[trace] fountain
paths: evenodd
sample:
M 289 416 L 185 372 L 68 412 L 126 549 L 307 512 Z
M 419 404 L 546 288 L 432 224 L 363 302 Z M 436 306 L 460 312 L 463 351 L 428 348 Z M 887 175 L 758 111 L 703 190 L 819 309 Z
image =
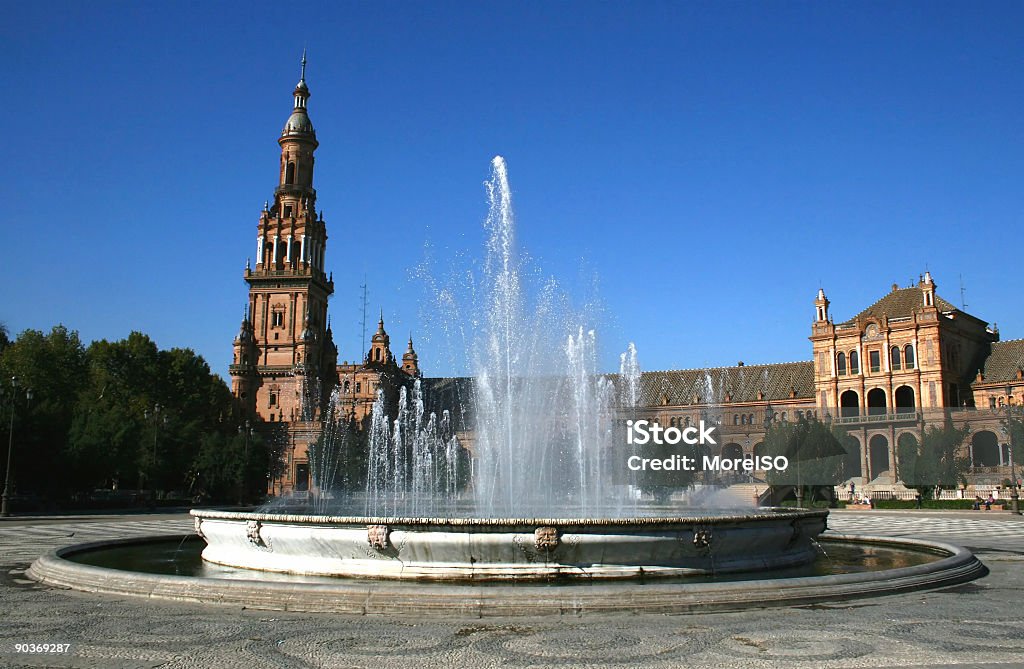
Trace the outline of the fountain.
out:
M 368 438 L 369 459 L 365 481 L 335 481 L 336 464 L 350 446 L 350 435 L 333 416 L 339 403 L 333 398 L 323 426 L 329 446 L 311 456 L 315 496 L 305 508 L 269 507 L 249 513 L 193 509 L 195 536 L 160 537 L 63 547 L 35 560 L 27 575 L 46 584 L 89 591 L 185 601 L 231 603 L 259 609 L 354 613 L 414 613 L 418 615 L 529 615 L 619 611 L 688 612 L 799 604 L 948 586 L 985 575 L 986 569 L 968 550 L 935 542 L 826 534 L 827 510 L 668 508 L 639 500 L 636 480 L 615 475 L 624 460 L 624 436 L 614 422 L 637 410 L 644 390 L 635 345 L 622 354 L 618 376 L 598 373 L 595 332 L 567 310 L 552 283 L 530 291 L 514 250 L 512 206 L 504 160 L 495 158 L 489 187 L 488 254 L 479 293 L 488 297 L 469 318 L 479 335 L 468 351 L 474 373 L 471 394 L 474 467 L 472 477 L 457 433 L 467 406 L 428 411 L 430 388 L 419 382 L 400 392 L 396 416 L 387 415 L 382 395 L 374 406 Z M 706 397 L 721 392 L 706 375 Z M 502 585 L 512 581 L 546 581 L 542 584 Z
M 553 281 L 532 288 L 515 249 L 513 208 L 505 161 L 495 157 L 486 187 L 489 201 L 485 270 L 475 293 L 486 298 L 470 308 L 480 333 L 471 346 L 474 472 L 469 490 L 459 489 L 460 448 L 449 411 L 426 414 L 422 383 L 401 390 L 396 417 L 387 417 L 382 393 L 371 414 L 368 477 L 361 490 L 330 490 L 333 509 L 319 504 L 301 513 L 237 513 L 195 509 L 196 532 L 207 541 L 204 560 L 234 567 L 301 574 L 410 579 L 469 580 L 622 578 L 713 574 L 794 566 L 815 559 L 814 539 L 824 530 L 827 511 L 761 509 L 753 512 L 688 509 L 684 514 L 640 503 L 637 488 L 612 472 L 624 468 L 623 435 L 612 418 L 637 404 L 641 378 L 635 345 L 622 354 L 618 378 L 599 373 L 596 332 L 568 308 Z M 314 462 L 313 490 L 328 493 L 330 471 L 318 471 Z

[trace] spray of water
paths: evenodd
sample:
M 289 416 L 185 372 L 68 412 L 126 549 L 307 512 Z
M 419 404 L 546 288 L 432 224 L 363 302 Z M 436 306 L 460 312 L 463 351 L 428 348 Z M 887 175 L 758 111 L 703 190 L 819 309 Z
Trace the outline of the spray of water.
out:
M 364 482 L 345 481 L 340 491 L 335 471 L 346 469 L 337 448 L 331 453 L 331 443 L 354 439 L 343 418 L 337 394 L 331 400 L 324 437 L 317 450 L 312 482 L 322 500 L 348 499 L 350 508 L 361 500 L 360 512 L 370 516 L 471 515 L 493 517 L 554 516 L 616 516 L 633 509 L 634 492 L 626 482 L 612 478 L 611 451 L 623 441 L 613 428 L 615 412 L 621 407 L 636 407 L 639 401 L 640 369 L 634 344 L 621 356 L 618 380 L 598 370 L 598 337 L 587 315 L 575 311 L 557 283 L 529 270 L 516 248 L 514 214 L 506 164 L 500 156 L 493 159 L 490 179 L 485 182 L 488 203 L 486 251 L 482 270 L 460 272 L 461 293 L 430 278 L 425 283 L 436 288 L 434 307 L 447 331 L 456 334 L 473 376 L 468 393 L 446 411 L 427 413 L 422 382 L 401 389 L 391 413 L 384 393 L 379 391 L 369 422 Z M 458 435 L 453 416 L 472 415 L 468 432 Z M 460 444 L 459 435 L 472 450 L 472 457 Z

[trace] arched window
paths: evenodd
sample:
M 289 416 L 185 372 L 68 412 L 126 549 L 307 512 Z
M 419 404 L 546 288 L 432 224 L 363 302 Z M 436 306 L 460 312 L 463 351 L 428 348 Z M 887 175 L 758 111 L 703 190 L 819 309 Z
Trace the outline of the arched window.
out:
M 355 391 L 357 394 L 361 393 L 361 382 L 357 381 L 355 385 Z
M 845 376 L 847 372 L 846 356 L 844 352 L 840 352 L 837 356 L 837 370 L 839 376 Z
M 857 351 L 851 351 L 849 355 L 849 359 L 850 373 L 855 375 L 860 373 L 859 364 L 859 355 Z
M 733 423 L 734 425 L 738 425 L 739 423 L 739 416 L 738 414 L 734 414 L 733 417 Z
M 904 360 L 906 369 L 915 369 L 915 358 L 914 349 L 912 345 L 909 344 L 904 347 Z
M 752 425 L 754 421 L 754 414 L 752 413 L 748 415 L 748 424 Z
M 670 427 L 675 427 L 676 425 L 676 419 L 677 418 L 673 417 L 670 420 Z
M 742 447 L 738 444 L 734 443 L 730 443 L 723 446 L 721 452 L 721 458 L 730 460 L 737 459 L 742 459 L 744 455 Z
M 899 347 L 895 346 L 891 348 L 890 354 L 890 358 L 891 368 L 894 370 L 901 370 L 901 353 Z
M 860 402 L 858 393 L 852 390 L 846 390 L 840 396 L 840 408 L 841 416 L 848 417 L 858 416 L 859 412 Z
M 889 443 L 887 438 L 879 434 L 872 436 L 869 442 L 869 460 L 870 474 L 871 478 L 876 478 L 880 475 L 890 470 L 891 464 L 889 460 Z
M 380 362 L 381 358 L 381 349 L 377 348 L 376 350 L 375 348 L 375 360 Z
M 883 415 L 887 413 L 887 399 L 885 391 L 880 388 L 876 388 L 869 391 L 867 395 L 868 415 Z
M 294 162 L 287 162 L 285 182 L 287 184 L 295 184 L 295 166 Z
M 974 434 L 972 438 L 970 453 L 972 467 L 992 467 L 1000 465 L 1000 451 L 998 439 L 995 433 L 990 431 L 982 431 Z
M 895 408 L 897 413 L 909 413 L 915 411 L 915 394 L 914 389 L 908 386 L 900 386 L 895 390 L 894 399 Z
M 351 384 L 349 380 L 345 380 L 343 388 L 344 388 L 343 392 L 346 394 L 350 393 L 351 388 Z

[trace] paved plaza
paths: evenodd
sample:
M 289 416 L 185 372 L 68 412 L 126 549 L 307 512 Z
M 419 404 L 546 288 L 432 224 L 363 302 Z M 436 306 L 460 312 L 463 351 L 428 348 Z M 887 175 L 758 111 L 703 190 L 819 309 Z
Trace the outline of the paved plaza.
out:
M 836 512 L 829 519 L 832 532 L 923 538 L 969 546 L 992 572 L 980 580 L 947 589 L 827 604 L 700 615 L 596 615 L 532 618 L 432 618 L 295 614 L 88 594 L 45 587 L 24 578 L 24 571 L 36 556 L 55 547 L 104 539 L 190 532 L 193 522 L 185 515 L 7 519 L 0 523 L 0 667 L 181 668 L 332 667 L 337 669 L 407 667 L 795 667 L 976 667 L 1024 666 L 1024 518 L 997 512 Z M 67 653 L 42 655 L 15 652 L 15 644 L 70 643 Z

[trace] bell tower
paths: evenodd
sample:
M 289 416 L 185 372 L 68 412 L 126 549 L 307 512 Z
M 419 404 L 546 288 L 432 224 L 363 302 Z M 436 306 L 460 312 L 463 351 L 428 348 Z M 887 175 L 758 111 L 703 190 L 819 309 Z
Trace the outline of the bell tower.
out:
M 280 155 L 278 183 L 271 202 L 265 202 L 257 226 L 255 267 L 247 262 L 244 277 L 249 287 L 248 308 L 234 347 L 234 358 L 230 370 L 233 394 L 241 405 L 265 422 L 311 422 L 334 383 L 337 352 L 327 322 L 327 305 L 334 283 L 324 270 L 327 236 L 323 213 L 316 213 L 316 191 L 313 187 L 314 153 L 319 144 L 306 108 L 310 94 L 305 78 L 306 58 L 303 52 L 301 76 L 293 92 L 293 108 L 279 137 Z
M 371 339 L 371 347 L 367 354 L 365 362 L 369 365 L 385 365 L 394 363 L 394 357 L 390 349 L 390 338 L 384 328 L 383 312 L 381 312 L 378 328 Z
M 402 355 L 402 370 L 410 376 L 415 378 L 420 376 L 420 372 L 418 364 L 418 356 L 414 349 L 411 332 L 410 334 L 407 351 Z

